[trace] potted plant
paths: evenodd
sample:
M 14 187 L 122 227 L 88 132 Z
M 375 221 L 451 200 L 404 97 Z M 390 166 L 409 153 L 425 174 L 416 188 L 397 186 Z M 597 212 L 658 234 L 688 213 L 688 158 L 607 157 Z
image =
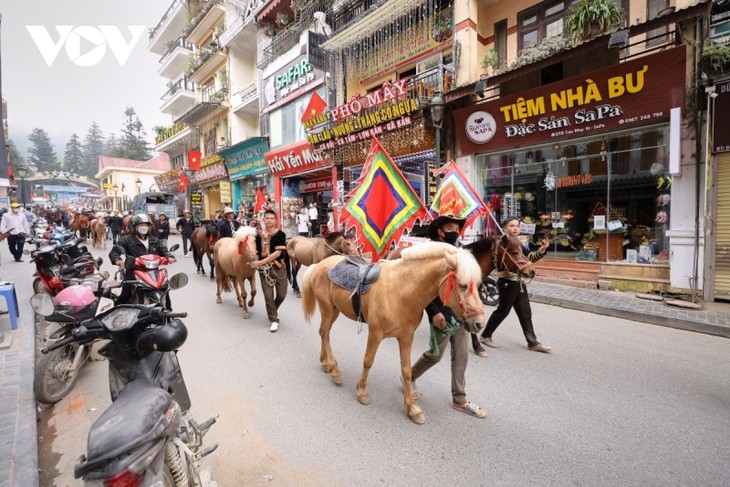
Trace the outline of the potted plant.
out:
M 705 46 L 702 57 L 705 64 L 713 69 L 716 73 L 724 74 L 725 70 L 730 66 L 730 45 L 722 44 L 711 44 Z
M 264 25 L 264 35 L 267 37 L 273 37 L 276 35 L 277 31 L 276 27 L 272 24 L 268 23 Z
M 290 20 L 290 19 L 289 15 L 284 12 L 277 12 L 275 22 L 277 26 L 282 27 L 283 27 L 289 24 Z
M 500 65 L 500 61 L 499 56 L 495 49 L 490 48 L 487 52 L 482 60 L 481 66 L 485 72 L 488 68 L 492 68 L 493 71 L 496 71 Z
M 612 0 L 581 0 L 579 3 L 570 8 L 568 16 L 565 21 L 565 33 L 571 39 L 583 41 L 609 31 L 624 18 L 624 10 L 620 7 Z

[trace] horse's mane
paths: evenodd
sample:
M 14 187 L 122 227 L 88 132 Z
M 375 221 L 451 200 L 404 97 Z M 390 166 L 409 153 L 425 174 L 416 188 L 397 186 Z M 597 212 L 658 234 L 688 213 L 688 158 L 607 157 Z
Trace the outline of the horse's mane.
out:
M 487 252 L 491 252 L 494 244 L 497 238 L 493 236 L 489 236 L 475 241 L 463 247 L 465 249 L 469 251 L 477 258 Z
M 482 273 L 478 263 L 472 254 L 468 251 L 443 242 L 429 242 L 402 249 L 401 258 L 405 261 L 410 261 L 441 257 L 445 254 L 455 255 L 457 258 L 457 278 L 461 284 L 469 284 L 473 283 L 479 285 L 482 280 Z
M 257 231 L 255 228 L 246 226 L 241 226 L 235 233 L 233 238 L 234 238 L 237 244 L 241 242 L 247 237 L 252 236 L 256 237 Z
M 325 241 L 328 245 L 332 245 L 333 244 L 340 238 L 346 238 L 345 234 L 342 232 L 336 231 L 338 232 L 332 232 L 327 235 L 323 237 Z

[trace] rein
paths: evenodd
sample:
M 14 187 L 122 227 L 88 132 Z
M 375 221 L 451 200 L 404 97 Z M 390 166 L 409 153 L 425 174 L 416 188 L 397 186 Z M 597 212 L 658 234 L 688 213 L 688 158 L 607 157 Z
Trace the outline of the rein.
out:
M 522 271 L 524 268 L 529 267 L 529 263 L 521 268 L 520 265 L 517 261 L 505 248 L 499 241 L 494 247 L 494 253 L 493 258 L 495 263 L 499 261 L 499 268 L 506 269 L 505 262 L 505 257 L 508 257 L 517 269 L 518 280 L 520 284 L 520 292 L 524 292 L 524 285 L 531 283 L 533 278 L 531 278 L 526 283 Z M 498 257 L 498 249 L 502 249 L 502 257 L 500 260 Z
M 467 302 L 463 297 L 460 291 L 457 290 L 456 293 L 460 308 L 461 314 L 461 320 L 482 314 L 485 310 L 476 308 Z M 445 285 L 446 286 L 443 294 L 443 301 L 445 305 L 447 303 L 452 293 L 457 286 L 456 279 L 456 273 L 452 270 L 441 282 L 439 285 L 439 292 L 441 292 L 441 288 Z M 474 284 L 470 282 L 469 289 L 469 293 L 474 292 Z
M 335 249 L 326 242 L 327 241 L 323 239 L 323 242 L 324 246 L 331 250 L 334 253 L 341 256 L 345 256 L 347 254 L 342 253 L 342 252 Z

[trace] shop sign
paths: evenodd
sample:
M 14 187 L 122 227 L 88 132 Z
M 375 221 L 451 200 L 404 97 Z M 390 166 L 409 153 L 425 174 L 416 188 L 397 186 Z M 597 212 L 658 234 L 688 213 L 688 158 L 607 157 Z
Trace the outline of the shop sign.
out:
M 268 151 L 268 140 L 261 138 L 254 138 L 241 143 L 220 152 L 224 159 L 230 180 L 233 181 L 241 179 L 245 177 L 261 173 L 267 171 L 268 167 L 264 158 L 264 154 Z
M 577 175 L 561 177 L 557 178 L 557 188 L 564 188 L 587 185 L 590 185 L 592 181 L 592 174 L 579 174 Z
M 313 88 L 316 83 L 321 82 L 324 78 L 324 72 L 309 63 L 306 56 L 300 56 L 294 61 L 264 80 L 264 95 L 269 109 L 275 108 L 270 105 L 277 105 L 281 102 L 301 92 L 307 91 Z
M 231 185 L 230 181 L 222 181 L 219 183 L 220 199 L 222 203 L 232 203 L 231 190 Z
M 444 44 L 450 44 L 453 35 L 452 10 L 449 6 L 436 14 L 424 30 L 422 22 L 416 23 L 404 28 L 395 36 L 390 39 L 387 44 L 371 50 L 369 57 L 367 54 L 364 62 L 351 59 L 348 71 L 355 72 L 364 84 L 384 74 L 392 72 L 394 68 L 408 63 L 412 59 L 437 50 Z
M 223 158 L 217 153 L 205 157 L 201 159 L 200 166 L 201 168 L 221 162 L 223 162 Z
M 265 153 L 265 159 L 268 166 L 273 175 L 278 177 L 305 172 L 312 169 L 330 166 L 330 161 L 320 153 L 315 153 L 311 145 L 305 141 L 303 141 Z
M 177 193 L 181 177 L 180 173 L 176 168 L 166 172 L 155 176 L 154 177 L 155 182 L 160 189 L 164 191 L 168 191 Z
M 199 170 L 195 172 L 194 178 L 197 183 L 202 183 L 219 179 L 226 177 L 226 169 L 224 164 L 222 161 L 214 164 L 203 167 Z
M 454 116 L 462 154 L 478 153 L 511 146 L 542 142 L 552 139 L 560 140 L 669 120 L 671 108 L 684 107 L 686 56 L 685 45 L 530 90 L 503 97 L 490 103 L 480 104 L 455 111 Z
M 191 206 L 198 208 L 202 207 L 203 203 L 203 196 L 201 191 L 194 191 L 191 193 L 190 200 Z
M 321 178 L 312 180 L 302 181 L 300 191 L 301 193 L 314 192 L 324 191 L 332 189 L 332 178 Z
M 716 85 L 715 86 L 715 93 L 717 96 L 709 103 L 714 103 L 712 127 L 713 125 L 712 150 L 713 153 L 726 152 L 730 152 L 730 119 L 727 115 L 730 111 L 730 80 Z
M 178 134 L 188 128 L 188 124 L 180 122 L 166 129 L 161 133 L 156 136 L 155 140 L 155 144 L 158 145 L 170 138 Z

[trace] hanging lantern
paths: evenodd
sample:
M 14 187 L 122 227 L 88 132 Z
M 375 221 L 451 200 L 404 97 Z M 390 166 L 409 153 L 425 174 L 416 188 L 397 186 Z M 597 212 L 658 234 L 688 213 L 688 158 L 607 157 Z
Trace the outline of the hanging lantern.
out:
M 555 189 L 556 185 L 556 178 L 554 174 L 551 169 L 547 169 L 549 170 L 545 176 L 544 182 L 544 186 L 548 191 L 552 191 Z

